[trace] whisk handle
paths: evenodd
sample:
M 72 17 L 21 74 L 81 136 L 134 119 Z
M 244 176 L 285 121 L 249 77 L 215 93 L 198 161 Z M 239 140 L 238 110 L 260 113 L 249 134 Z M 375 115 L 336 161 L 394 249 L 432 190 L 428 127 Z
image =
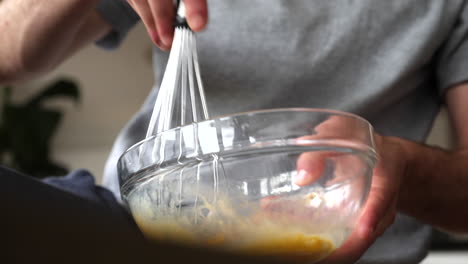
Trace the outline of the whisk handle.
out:
M 176 10 L 176 16 L 174 24 L 174 27 L 184 27 L 190 29 L 190 28 L 187 22 L 186 17 L 185 6 L 184 2 L 180 0 L 176 0 L 175 6 Z

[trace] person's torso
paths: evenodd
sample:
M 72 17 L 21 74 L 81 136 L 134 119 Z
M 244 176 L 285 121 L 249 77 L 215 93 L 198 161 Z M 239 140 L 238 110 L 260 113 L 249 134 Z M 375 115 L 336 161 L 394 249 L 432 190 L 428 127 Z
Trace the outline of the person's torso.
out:
M 434 79 L 434 64 L 438 49 L 450 34 L 464 1 L 412 0 L 375 1 L 371 0 L 334 0 L 330 1 L 314 0 L 251 0 L 220 1 L 209 1 L 209 24 L 206 30 L 197 36 L 202 75 L 212 116 L 251 110 L 285 107 L 300 107 L 327 108 L 348 111 L 361 115 L 371 121 L 378 132 L 420 141 L 425 138 L 440 103 L 440 99 Z M 155 61 L 157 81 L 161 80 L 167 57 L 166 53 L 156 51 Z

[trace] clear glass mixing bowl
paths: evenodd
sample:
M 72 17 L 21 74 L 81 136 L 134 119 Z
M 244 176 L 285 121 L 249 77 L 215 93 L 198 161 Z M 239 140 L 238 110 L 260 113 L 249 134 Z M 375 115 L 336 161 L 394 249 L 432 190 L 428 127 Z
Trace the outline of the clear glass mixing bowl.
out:
M 136 144 L 123 154 L 118 163 L 119 178 L 122 196 L 139 226 L 148 237 L 211 246 L 255 255 L 297 257 L 313 262 L 327 256 L 342 244 L 353 229 L 369 192 L 373 167 L 376 161 L 371 124 L 356 115 L 329 110 L 293 108 L 249 112 L 220 117 L 170 130 Z

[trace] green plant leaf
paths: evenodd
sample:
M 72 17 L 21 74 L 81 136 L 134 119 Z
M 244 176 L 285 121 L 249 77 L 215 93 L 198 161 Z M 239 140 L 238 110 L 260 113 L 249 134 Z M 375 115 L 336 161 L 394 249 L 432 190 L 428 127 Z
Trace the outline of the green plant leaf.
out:
M 39 93 L 30 100 L 27 104 L 28 107 L 36 106 L 45 100 L 50 98 L 59 97 L 67 97 L 75 101 L 75 103 L 79 103 L 80 97 L 79 89 L 75 82 L 69 80 L 64 79 L 57 81 L 51 85 L 46 87 Z
M 56 82 L 49 86 L 33 97 L 25 104 L 13 104 L 10 100 L 11 88 L 5 88 L 3 91 L 3 105 L 0 114 L 0 159 L 2 159 L 7 152 L 11 166 L 34 177 L 59 176 L 67 174 L 67 169 L 61 165 L 57 164 L 50 159 L 51 153 L 50 144 L 63 115 L 60 110 L 48 109 L 42 106 L 42 102 L 49 99 L 59 97 L 64 97 L 72 99 L 77 104 L 80 98 L 78 87 L 73 81 L 63 79 Z
M 50 146 L 51 140 L 61 119 L 62 115 L 59 111 L 45 109 L 41 109 L 36 107 L 10 106 L 4 111 L 7 118 L 8 126 L 6 130 L 7 137 L 9 141 L 10 151 L 14 157 L 15 166 L 21 170 L 34 176 L 38 176 L 44 174 L 44 168 L 51 168 L 56 165 L 50 161 Z M 51 174 L 43 176 L 53 176 Z
M 0 160 L 3 155 L 3 154 L 7 149 L 9 145 L 9 143 L 8 139 L 6 135 L 5 112 L 6 106 L 7 108 L 10 104 L 11 96 L 11 90 L 12 88 L 8 86 L 4 87 L 2 87 L 2 102 L 3 100 L 0 110 Z M 2 162 L 1 159 L 0 162 Z

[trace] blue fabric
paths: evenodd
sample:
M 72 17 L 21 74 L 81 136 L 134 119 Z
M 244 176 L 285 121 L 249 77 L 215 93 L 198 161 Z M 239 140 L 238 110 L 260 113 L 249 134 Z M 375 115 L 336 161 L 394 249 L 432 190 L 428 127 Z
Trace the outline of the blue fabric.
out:
M 115 201 L 113 194 L 105 188 L 95 185 L 95 180 L 93 176 L 87 170 L 81 169 L 72 172 L 64 177 L 54 177 L 46 178 L 42 181 L 44 182 L 87 199 L 100 203 L 104 201 L 112 203 L 112 199 Z
M 98 12 L 106 22 L 110 24 L 113 30 L 101 39 L 96 42 L 96 44 L 106 49 L 113 49 L 119 46 L 120 42 L 124 39 L 128 32 L 140 19 L 139 17 L 125 0 L 100 0 L 96 8 Z
M 0 165 L 0 210 L 1 214 L 0 221 L 1 234 L 6 246 L 0 249 L 1 263 L 148 263 L 150 259 L 156 259 L 152 255 L 158 248 L 148 248 L 148 244 L 127 211 L 118 204 L 109 191 L 94 184 L 93 177 L 86 171 L 82 170 L 74 172 L 63 178 L 52 178 L 41 181 Z
M 105 206 L 115 214 L 122 217 L 131 218 L 131 217 L 127 211 L 116 199 L 113 193 L 106 188 L 96 185 L 94 175 L 93 177 L 89 171 L 82 169 L 72 172 L 64 177 L 55 177 L 45 178 L 43 182 L 65 191 L 76 195 L 80 197 L 97 203 Z

